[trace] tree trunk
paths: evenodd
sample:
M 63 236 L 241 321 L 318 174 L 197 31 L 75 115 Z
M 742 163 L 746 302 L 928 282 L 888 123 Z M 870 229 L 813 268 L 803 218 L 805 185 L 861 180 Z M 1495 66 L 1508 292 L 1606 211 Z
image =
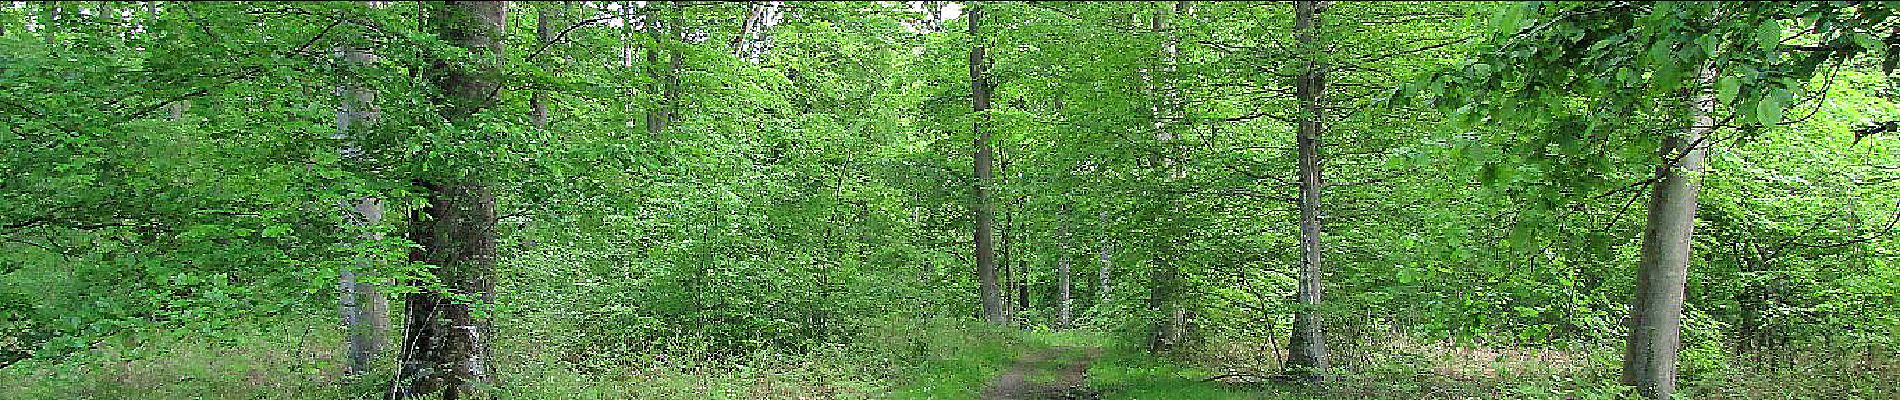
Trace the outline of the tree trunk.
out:
M 993 179 L 991 167 L 992 157 L 989 132 L 984 129 L 990 98 L 985 47 L 982 43 L 979 26 L 982 15 L 981 3 L 972 2 L 967 16 L 969 35 L 973 41 L 969 58 L 973 113 L 977 115 L 973 124 L 974 172 L 976 180 L 973 190 L 972 206 L 975 219 L 974 237 L 981 306 L 984 319 L 992 323 L 1001 324 L 1009 322 L 1004 314 L 997 279 L 997 265 L 994 252 L 993 236 L 994 208 L 990 198 L 990 187 Z
M 420 246 L 410 252 L 411 261 L 428 264 L 439 286 L 425 285 L 405 298 L 405 328 L 400 367 L 389 397 L 400 399 L 438 396 L 443 399 L 478 398 L 477 390 L 488 382 L 489 319 L 477 317 L 474 307 L 494 301 L 496 199 L 477 170 L 468 170 L 430 176 L 416 183 L 427 197 L 426 205 L 412 214 L 410 239 Z M 427 71 L 443 94 L 435 100 L 449 124 L 464 124 L 487 105 L 500 88 L 496 80 L 505 24 L 506 4 L 498 1 L 449 2 L 431 7 L 430 22 L 446 42 L 471 50 L 478 56 L 460 64 L 437 59 Z
M 1160 50 L 1159 73 L 1141 72 L 1147 91 L 1154 100 L 1149 107 L 1156 132 L 1155 139 L 1162 149 L 1156 163 L 1164 174 L 1163 180 L 1169 185 L 1185 179 L 1187 171 L 1175 158 L 1178 149 L 1174 132 L 1176 116 L 1185 114 L 1178 87 L 1173 81 L 1179 55 L 1179 38 L 1170 31 L 1168 14 L 1184 14 L 1188 9 L 1186 2 L 1177 2 L 1171 9 L 1156 9 L 1151 17 L 1151 30 L 1167 36 Z M 1175 233 L 1171 230 L 1158 237 L 1162 242 L 1154 256 L 1155 273 L 1151 283 L 1149 305 L 1151 314 L 1156 316 L 1149 340 L 1150 351 L 1154 353 L 1165 352 L 1181 342 L 1186 330 L 1186 313 L 1179 303 L 1180 275 L 1173 258 L 1177 250 Z M 1163 223 L 1172 228 L 1179 223 Z
M 1068 328 L 1072 322 L 1072 316 L 1071 279 L 1070 236 L 1068 220 L 1071 206 L 1065 203 L 1062 207 L 1061 237 L 1062 241 L 1059 249 L 1060 253 L 1057 264 L 1058 284 L 1058 303 L 1057 328 Z
M 1024 232 L 1022 214 L 1022 204 L 1011 200 L 1015 205 L 1016 212 L 1012 213 L 1005 225 L 1004 237 L 1015 237 L 1004 245 L 1008 249 L 1014 263 L 1012 269 L 1012 281 L 1015 292 L 1015 306 L 1011 311 L 1012 321 L 1026 326 L 1026 317 L 1022 314 L 1032 308 L 1028 282 L 1029 278 L 1029 270 L 1026 255 L 1023 248 Z M 1021 181 L 1021 173 L 1012 177 L 1017 181 Z M 1010 162 L 1004 161 L 1003 165 L 1008 166 Z
M 1105 305 L 1109 303 L 1111 299 L 1111 295 L 1112 243 L 1105 230 L 1100 246 L 1098 257 L 1099 264 L 1098 274 L 1100 303 L 1097 304 Z M 1100 219 L 1104 228 L 1108 227 L 1108 213 L 1102 211 Z
M 545 91 L 537 89 L 532 94 L 530 99 L 533 125 L 536 129 L 545 130 L 548 124 L 548 101 Z M 553 41 L 552 22 L 552 12 L 550 7 L 542 6 L 537 12 L 536 29 L 537 43 L 541 46 L 548 46 Z
M 632 74 L 635 69 L 635 55 L 633 43 L 635 38 L 633 31 L 635 27 L 631 17 L 623 17 L 623 23 L 617 31 L 620 46 L 621 66 L 627 74 Z M 636 85 L 628 85 L 622 92 L 624 97 L 621 104 L 626 126 L 630 128 L 641 127 L 641 121 L 635 121 L 637 99 L 640 91 Z M 621 1 L 618 6 L 618 12 L 629 15 L 634 7 L 631 1 Z M 646 71 L 651 72 L 650 68 Z
M 945 18 L 943 7 L 945 5 L 940 1 L 923 1 L 921 5 L 925 14 L 923 25 L 924 32 L 931 33 L 942 31 L 942 23 Z
M 1005 320 L 1012 322 L 1016 321 L 1019 298 L 1016 291 L 1018 279 L 1016 264 L 1013 263 L 1016 252 L 1013 235 L 1016 231 L 1013 222 L 1014 213 L 1011 212 L 1007 194 L 1004 194 L 1000 205 L 996 206 L 1000 227 L 994 231 L 997 239 L 996 258 L 999 271 L 999 288 L 1003 305 L 1002 313 Z M 1003 149 L 993 149 L 996 166 L 995 175 L 1001 177 L 992 181 L 991 189 L 1008 187 L 1009 169 L 1010 165 L 1007 151 Z M 996 195 L 993 190 L 992 195 Z
M 774 1 L 749 2 L 746 17 L 742 24 L 739 35 L 734 41 L 735 47 L 735 56 L 742 60 L 756 64 L 761 62 L 764 56 L 771 46 L 771 27 L 779 17 L 781 3 Z
M 1322 250 L 1321 191 L 1324 185 L 1319 151 L 1321 146 L 1320 139 L 1325 130 L 1323 101 L 1325 84 L 1325 65 L 1316 60 L 1322 51 L 1317 32 L 1320 22 L 1318 14 L 1328 6 L 1325 1 L 1299 1 L 1294 3 L 1297 38 L 1308 58 L 1303 71 L 1296 81 L 1296 94 L 1301 110 L 1297 135 L 1299 181 L 1300 241 L 1301 260 L 1296 295 L 1299 307 L 1295 315 L 1287 365 L 1289 372 L 1316 380 L 1322 379 L 1329 366 L 1323 331 L 1323 320 L 1319 308 L 1322 297 Z
M 346 333 L 347 351 L 346 375 L 356 375 L 369 371 L 376 356 L 387 347 L 387 334 L 389 327 L 388 300 L 373 283 L 359 281 L 358 274 L 363 270 L 372 268 L 373 260 L 360 256 L 341 268 L 339 284 L 339 301 L 341 318 Z M 339 151 L 345 160 L 359 157 L 362 150 L 356 145 L 357 131 L 373 126 L 379 116 L 374 104 L 374 92 L 365 86 L 347 83 L 339 88 L 339 108 L 335 138 L 348 143 Z M 344 215 L 346 221 L 361 232 L 359 238 L 364 243 L 380 240 L 382 235 L 367 229 L 380 223 L 385 213 L 381 200 L 373 197 L 361 197 L 350 200 L 345 206 Z M 346 65 L 353 68 L 361 68 L 375 61 L 376 56 L 362 49 L 346 46 L 341 49 L 341 55 Z
M 1156 256 L 1154 260 L 1154 273 L 1151 284 L 1148 305 L 1150 315 L 1154 317 L 1152 329 L 1149 333 L 1148 344 L 1150 353 L 1160 354 L 1172 349 L 1180 335 L 1175 330 L 1182 328 L 1175 323 L 1174 303 L 1173 298 L 1178 279 L 1176 268 L 1167 256 Z M 1173 251 L 1172 246 L 1165 246 L 1158 252 L 1165 253 Z
M 672 36 L 671 27 L 663 29 L 655 25 L 650 25 L 645 27 L 653 41 L 652 48 L 647 50 L 646 54 L 649 71 L 655 82 L 653 92 L 660 96 L 657 103 L 647 111 L 647 130 L 649 134 L 657 135 L 665 131 L 670 125 L 675 115 L 674 111 L 678 101 L 679 81 L 677 75 L 683 61 L 678 51 L 673 49 L 671 44 Z M 648 16 L 649 20 L 658 20 L 657 12 L 650 12 Z M 660 60 L 661 52 L 665 52 L 667 59 L 664 64 Z M 658 7 L 651 3 L 646 7 Z
M 1663 163 L 1658 169 L 1648 205 L 1639 272 L 1629 325 L 1630 329 L 1623 366 L 1622 383 L 1636 387 L 1643 397 L 1660 400 L 1669 399 L 1675 388 L 1676 363 L 1680 342 L 1681 316 L 1684 300 L 1687 270 L 1692 256 L 1691 245 L 1701 174 L 1705 171 L 1706 146 L 1702 141 L 1715 123 L 1711 116 L 1714 100 L 1705 88 L 1714 72 L 1705 65 L 1696 84 L 1686 95 L 1692 109 L 1692 126 L 1679 135 L 1666 137 L 1659 151 Z
M 1021 313 L 1029 310 L 1032 306 L 1028 282 L 1028 268 L 1026 260 L 1019 258 L 1016 265 L 1016 269 L 1017 277 L 1015 281 L 1017 293 L 1017 314 L 1019 318 L 1024 318 Z

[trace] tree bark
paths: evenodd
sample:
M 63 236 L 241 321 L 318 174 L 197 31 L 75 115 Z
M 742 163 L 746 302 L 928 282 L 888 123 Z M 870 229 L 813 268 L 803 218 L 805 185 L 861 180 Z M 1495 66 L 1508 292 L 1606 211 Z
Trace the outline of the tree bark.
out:
M 985 49 L 981 39 L 980 23 L 982 15 L 982 3 L 971 2 L 968 12 L 968 29 L 972 42 L 969 60 L 972 93 L 971 97 L 975 122 L 973 122 L 974 172 L 976 180 L 972 191 L 973 195 L 972 204 L 975 222 L 974 233 L 975 259 L 977 265 L 981 306 L 984 319 L 992 323 L 1003 324 L 1009 322 L 1003 312 L 1004 306 L 997 280 L 997 265 L 994 252 L 993 234 L 994 208 L 990 198 L 990 187 L 993 182 L 991 138 L 989 132 L 984 127 L 990 100 Z
M 678 100 L 679 82 L 677 74 L 683 63 L 682 55 L 672 47 L 672 27 L 661 28 L 657 23 L 651 22 L 646 27 L 653 42 L 651 48 L 647 50 L 646 54 L 649 71 L 655 82 L 653 91 L 660 96 L 657 103 L 647 111 L 647 130 L 649 134 L 658 135 L 668 128 L 674 118 Z M 647 18 L 652 22 L 658 19 L 658 12 L 650 12 Z M 663 64 L 660 59 L 663 51 L 667 59 Z M 657 5 L 649 3 L 648 7 L 657 7 Z
M 1163 181 L 1170 185 L 1186 178 L 1187 171 L 1175 158 L 1178 149 L 1173 121 L 1180 115 L 1186 114 L 1179 99 L 1181 95 L 1177 85 L 1171 81 L 1177 68 L 1179 53 L 1179 37 L 1172 33 L 1168 18 L 1169 14 L 1185 14 L 1188 9 L 1187 2 L 1176 2 L 1171 9 L 1156 9 L 1151 20 L 1151 30 L 1166 36 L 1160 50 L 1159 74 L 1145 70 L 1141 73 L 1150 97 L 1155 99 L 1150 106 L 1151 115 L 1156 132 L 1155 139 L 1162 149 L 1156 163 L 1164 174 Z M 1149 348 L 1152 353 L 1165 352 L 1182 342 L 1188 328 L 1186 310 L 1179 304 L 1180 274 L 1174 261 L 1177 237 L 1172 231 L 1158 237 L 1162 242 L 1153 258 L 1155 270 L 1151 283 L 1149 305 L 1151 315 L 1159 315 L 1150 331 Z
M 547 95 L 544 90 L 537 89 L 532 94 L 530 100 L 532 123 L 536 129 L 546 130 L 549 116 Z M 547 46 L 553 41 L 552 20 L 552 12 L 550 7 L 541 6 L 537 13 L 536 28 L 536 36 L 539 46 Z
M 347 352 L 346 375 L 357 375 L 371 370 L 375 357 L 387 347 L 387 334 L 389 327 L 388 300 L 373 283 L 360 281 L 359 275 L 363 270 L 373 268 L 373 259 L 360 256 L 341 267 L 339 281 L 339 300 L 341 319 L 346 332 Z M 361 84 L 346 83 L 338 88 L 339 102 L 336 139 L 349 143 L 340 149 L 341 157 L 346 160 L 359 157 L 362 150 L 355 143 L 356 133 L 373 125 L 379 117 L 374 104 L 374 91 Z M 371 232 L 368 228 L 380 223 L 385 213 L 383 204 L 376 197 L 360 197 L 349 200 L 343 210 L 346 221 L 360 232 L 359 240 L 371 243 L 382 238 L 381 233 Z M 346 66 L 353 68 L 361 68 L 375 61 L 376 57 L 366 50 L 346 46 L 341 49 L 341 56 Z
M 1004 237 L 1015 237 L 1003 246 L 1010 249 L 1008 253 L 1013 256 L 1012 281 L 1015 292 L 1015 305 L 1011 310 L 1012 321 L 1019 324 L 1026 324 L 1026 317 L 1023 313 L 1031 309 L 1032 305 L 1028 282 L 1029 278 L 1029 270 L 1023 246 L 1024 232 L 1023 226 L 1025 222 L 1022 218 L 1022 206 L 1020 202 L 1011 201 L 1015 206 L 1016 212 L 1011 213 L 1011 218 L 1007 219 Z M 1021 173 L 1011 177 L 1017 181 L 1021 181 Z M 1010 164 L 1006 161 L 1002 164 L 1006 166 Z
M 735 40 L 735 56 L 742 60 L 756 64 L 762 62 L 764 56 L 771 46 L 771 27 L 779 17 L 781 4 L 776 1 L 759 1 L 749 3 L 746 17 L 742 24 L 739 35 Z
M 931 33 L 942 31 L 942 23 L 945 17 L 943 7 L 945 2 L 937 1 L 923 1 L 921 5 L 926 15 L 922 25 L 924 32 Z
M 1692 255 L 1691 246 L 1701 175 L 1706 169 L 1706 146 L 1702 140 L 1714 126 L 1712 111 L 1714 100 L 1706 88 L 1714 73 L 1706 65 L 1700 72 L 1697 84 L 1684 95 L 1692 110 L 1691 127 L 1680 134 L 1665 138 L 1659 150 L 1663 163 L 1659 166 L 1649 202 L 1637 283 L 1629 325 L 1630 329 L 1623 366 L 1622 383 L 1635 387 L 1644 398 L 1668 400 L 1674 391 L 1687 272 Z
M 477 170 L 465 170 L 427 177 L 416 182 L 427 198 L 426 204 L 410 217 L 410 239 L 420 246 L 410 252 L 411 261 L 428 264 L 439 286 L 424 285 L 405 297 L 406 324 L 399 370 L 389 395 L 394 399 L 437 397 L 444 399 L 477 398 L 490 377 L 487 364 L 490 320 L 477 316 L 476 306 L 494 301 L 496 202 L 493 194 Z M 430 22 L 445 41 L 476 53 L 477 57 L 457 64 L 438 59 L 426 70 L 443 94 L 435 100 L 448 124 L 469 123 L 472 116 L 489 105 L 490 96 L 498 92 L 501 84 L 496 80 L 505 27 L 506 3 L 498 1 L 452 1 L 430 6 Z
M 1100 245 L 1098 257 L 1099 264 L 1098 274 L 1100 303 L 1097 304 L 1105 305 L 1109 303 L 1111 299 L 1112 242 L 1109 238 L 1105 231 Z M 1100 217 L 1103 228 L 1107 227 L 1108 221 L 1108 212 L 1101 212 Z
M 1307 58 L 1304 70 L 1297 79 L 1295 91 L 1301 109 L 1297 135 L 1299 181 L 1300 241 L 1301 260 L 1296 295 L 1299 306 L 1294 319 L 1287 366 L 1290 373 L 1316 380 L 1323 379 L 1329 366 L 1323 331 L 1323 319 L 1319 309 L 1322 299 L 1322 244 L 1321 191 L 1324 185 L 1320 157 L 1321 137 L 1325 130 L 1324 114 L 1325 66 L 1318 58 L 1323 54 L 1317 33 L 1320 23 L 1319 14 L 1328 6 L 1325 1 L 1298 1 L 1294 3 L 1296 36 Z
M 995 249 L 999 275 L 999 288 L 1003 305 L 1002 313 L 1005 319 L 1012 322 L 1016 321 L 1019 297 L 1016 290 L 1018 279 L 1016 264 L 1013 263 L 1016 250 L 1013 234 L 1017 232 L 1014 228 L 1014 214 L 1011 209 L 1007 194 L 1003 194 L 1004 201 L 995 201 L 995 208 L 999 226 L 995 231 L 997 244 Z M 993 190 L 1009 186 L 1010 173 L 1009 151 L 994 148 L 995 174 L 998 178 L 991 181 L 992 196 L 998 195 Z
M 1057 328 L 1068 328 L 1072 322 L 1072 313 L 1071 282 L 1070 234 L 1068 220 L 1071 206 L 1064 204 L 1061 213 L 1063 220 L 1060 234 L 1062 242 L 1060 246 L 1057 266 L 1058 284 L 1058 305 Z

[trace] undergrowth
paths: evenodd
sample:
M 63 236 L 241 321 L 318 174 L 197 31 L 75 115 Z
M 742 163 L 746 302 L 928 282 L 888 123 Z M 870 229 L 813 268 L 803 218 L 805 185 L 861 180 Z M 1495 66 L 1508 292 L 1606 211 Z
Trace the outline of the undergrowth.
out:
M 1542 349 L 1489 348 L 1448 343 L 1391 342 L 1370 354 L 1335 354 L 1347 365 L 1322 384 L 1295 383 L 1270 377 L 1273 365 L 1235 365 L 1232 360 L 1274 360 L 1271 350 L 1228 345 L 1205 346 L 1158 357 L 1119 335 L 1088 331 L 1014 330 L 967 320 L 892 320 L 871 324 L 846 340 L 802 353 L 759 352 L 738 357 L 712 357 L 690 349 L 605 349 L 582 359 L 561 352 L 503 351 L 495 354 L 495 399 L 526 399 L 915 399 L 948 400 L 974 399 L 1020 356 L 1054 348 L 1102 349 L 1087 372 L 1086 385 L 1103 399 L 1393 399 L 1505 399 L 1618 400 L 1632 398 L 1616 380 L 1618 354 L 1613 346 Z M 339 333 L 332 328 L 277 323 L 215 340 L 155 332 L 100 341 L 91 350 L 58 360 L 29 359 L 0 369 L 0 399 L 277 400 L 379 400 L 390 378 L 385 370 L 348 380 L 340 375 Z M 1900 359 L 1888 348 L 1832 345 L 1737 353 L 1716 347 L 1685 351 L 1681 394 L 1688 399 L 1836 399 L 1863 400 L 1900 399 L 1890 377 L 1900 375 Z M 496 349 L 529 348 L 509 346 L 504 338 Z

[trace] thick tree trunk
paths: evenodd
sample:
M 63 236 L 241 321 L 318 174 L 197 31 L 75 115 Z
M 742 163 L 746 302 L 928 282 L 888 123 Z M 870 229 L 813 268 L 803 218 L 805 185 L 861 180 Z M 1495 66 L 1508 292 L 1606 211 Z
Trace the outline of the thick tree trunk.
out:
M 982 301 L 982 319 L 1006 325 L 1009 320 L 1003 313 L 1003 290 L 996 286 L 996 234 L 993 229 L 996 222 L 996 205 L 990 202 L 990 185 L 994 179 L 994 171 L 990 171 L 990 131 L 985 131 L 983 122 L 990 107 L 990 79 L 988 75 L 988 61 L 984 61 L 984 47 L 979 27 L 982 22 L 982 5 L 972 1 L 969 10 L 969 35 L 973 41 L 969 47 L 969 103 L 978 120 L 970 127 L 976 137 L 972 145 L 977 151 L 974 170 L 977 175 L 977 184 L 971 188 L 971 212 L 977 215 L 977 270 L 978 300 Z
M 985 47 L 982 43 L 979 29 L 982 12 L 981 4 L 972 2 L 968 11 L 969 34 L 973 41 L 969 58 L 973 112 L 977 115 L 973 125 L 974 171 L 976 180 L 973 190 L 972 206 L 975 220 L 974 235 L 975 257 L 978 274 L 981 307 L 984 319 L 992 323 L 1003 324 L 1009 322 L 1003 312 L 1004 306 L 997 280 L 997 265 L 994 252 L 993 234 L 994 208 L 990 198 L 990 188 L 993 178 L 990 134 L 984 127 L 990 100 Z
M 372 268 L 372 260 L 365 257 L 360 257 L 343 266 L 340 272 L 339 289 L 340 314 L 346 334 L 347 350 L 346 375 L 357 375 L 370 370 L 375 357 L 387 347 L 389 323 L 387 299 L 374 284 L 359 280 L 358 275 L 363 270 Z M 355 145 L 356 131 L 372 126 L 379 117 L 374 105 L 374 91 L 361 85 L 346 84 L 339 88 L 339 106 L 336 138 L 349 143 L 340 149 L 341 157 L 346 160 L 358 157 L 362 150 Z M 350 200 L 345 206 L 344 215 L 346 221 L 361 232 L 359 239 L 366 242 L 380 240 L 381 234 L 365 230 L 379 223 L 384 215 L 384 207 L 379 199 L 372 197 L 362 197 Z M 359 68 L 375 61 L 375 56 L 364 50 L 344 46 L 340 54 L 347 66 Z
M 431 264 L 435 277 L 441 281 L 445 292 L 425 288 L 406 296 L 405 313 L 407 317 L 400 374 L 392 397 L 400 399 L 439 396 L 444 399 L 454 399 L 473 395 L 475 390 L 489 379 L 487 364 L 489 321 L 475 316 L 473 307 L 492 301 L 495 245 L 494 231 L 495 207 L 493 194 L 483 185 L 464 182 L 440 185 L 424 182 L 421 186 L 430 193 L 430 201 L 421 212 L 425 215 L 412 220 L 411 240 L 423 246 L 411 253 L 411 261 Z
M 426 285 L 405 298 L 405 327 L 399 371 L 389 396 L 396 399 L 427 397 L 450 399 L 479 397 L 478 389 L 489 381 L 487 361 L 490 320 L 479 318 L 473 308 L 494 301 L 496 203 L 480 172 L 470 170 L 437 175 L 416 182 L 428 197 L 426 205 L 412 215 L 410 239 L 420 246 L 410 252 L 411 261 L 428 264 L 439 286 Z M 437 101 L 445 120 L 452 124 L 463 124 L 487 105 L 501 84 L 496 79 L 507 5 L 500 1 L 450 2 L 431 7 L 431 21 L 444 41 L 473 51 L 479 56 L 465 63 L 435 62 L 428 71 L 443 94 Z
M 1320 24 L 1319 14 L 1328 5 L 1322 1 L 1298 1 L 1294 3 L 1297 38 L 1308 58 L 1304 70 L 1296 82 L 1296 94 L 1301 110 L 1297 135 L 1299 181 L 1300 241 L 1301 260 L 1296 293 L 1299 308 L 1295 315 L 1287 365 L 1289 372 L 1317 380 L 1322 379 L 1329 366 L 1323 331 L 1323 319 L 1319 310 L 1322 297 L 1322 253 L 1321 191 L 1324 186 L 1320 159 L 1321 135 L 1325 132 L 1324 111 L 1325 65 L 1315 59 L 1321 54 L 1317 30 Z
M 1630 329 L 1623 366 L 1622 383 L 1636 387 L 1643 397 L 1660 400 L 1669 399 L 1675 388 L 1676 364 L 1680 343 L 1681 313 L 1683 307 L 1688 266 L 1692 256 L 1691 245 L 1701 175 L 1706 168 L 1706 146 L 1702 141 L 1714 124 L 1711 114 L 1714 100 L 1705 88 L 1714 72 L 1704 66 L 1697 84 L 1686 97 L 1692 108 L 1691 126 L 1681 134 L 1667 137 L 1659 150 L 1664 165 L 1659 166 L 1649 202 L 1637 283 L 1629 325 Z

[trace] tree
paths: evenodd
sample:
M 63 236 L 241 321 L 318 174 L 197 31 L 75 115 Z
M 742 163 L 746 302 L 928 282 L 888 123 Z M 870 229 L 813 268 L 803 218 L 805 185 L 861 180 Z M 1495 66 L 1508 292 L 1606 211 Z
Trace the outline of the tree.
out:
M 1674 392 L 1677 355 L 1680 348 L 1682 316 L 1689 264 L 1692 258 L 1691 247 L 1701 178 L 1706 169 L 1707 145 L 1705 139 L 1716 126 L 1712 117 L 1714 98 L 1706 86 L 1715 72 L 1705 65 L 1684 91 L 1691 117 L 1690 126 L 1680 134 L 1665 137 L 1657 153 L 1664 160 L 1657 168 L 1648 206 L 1630 326 L 1623 364 L 1622 381 L 1652 398 L 1667 399 Z
M 1537 143 L 1575 143 L 1574 131 L 1588 132 L 1612 146 L 1635 148 L 1661 135 L 1654 174 L 1641 181 L 1651 186 L 1636 285 L 1629 317 L 1622 382 L 1647 399 L 1668 399 L 1674 395 L 1683 305 L 1692 253 L 1700 181 L 1708 148 L 1721 130 L 1733 130 L 1732 141 L 1784 124 L 1784 112 L 1807 82 L 1823 72 L 1823 65 L 1847 63 L 1858 54 L 1881 51 L 1899 39 L 1888 27 L 1896 17 L 1889 3 L 1869 3 L 1846 8 L 1819 2 L 1773 3 L 1733 3 L 1713 2 L 1592 4 L 1533 2 L 1520 5 L 1501 18 L 1492 49 L 1465 67 L 1433 82 L 1438 104 L 1460 128 L 1480 122 L 1512 122 L 1539 128 L 1562 127 L 1531 138 Z M 1567 150 L 1555 156 L 1535 153 L 1506 155 L 1526 164 L 1560 164 L 1568 158 L 1592 159 L 1606 156 Z M 1811 25 L 1795 29 L 1808 45 L 1788 45 L 1787 23 Z M 1581 98 L 1593 103 L 1585 108 L 1567 104 Z M 1644 123 L 1661 123 L 1665 129 L 1653 129 Z
M 1324 48 L 1319 35 L 1320 15 L 1327 7 L 1326 1 L 1299 1 L 1294 3 L 1296 35 L 1305 58 L 1303 70 L 1298 77 L 1295 89 L 1300 108 L 1296 143 L 1298 153 L 1300 230 L 1300 264 L 1296 297 L 1300 306 L 1295 315 L 1287 365 L 1292 372 L 1320 380 L 1330 367 L 1327 360 L 1323 322 L 1320 310 L 1323 280 L 1323 268 L 1321 193 L 1325 184 L 1321 171 L 1320 140 L 1326 128 L 1324 99 L 1326 64 L 1322 60 Z
M 1100 298 L 1098 304 L 1105 305 L 1111 301 L 1112 253 L 1112 243 L 1110 237 L 1104 234 L 1099 245 L 1097 258 L 1098 262 L 1098 289 Z M 1100 219 L 1102 226 L 1107 226 L 1109 218 L 1107 212 L 1101 212 Z
M 369 257 L 359 256 L 341 269 L 339 281 L 340 311 L 348 343 L 346 373 L 359 374 L 370 370 L 374 357 L 387 347 L 387 333 L 389 329 L 388 300 L 375 284 L 358 280 L 359 273 L 374 266 Z M 345 84 L 338 88 L 340 93 L 336 138 L 351 143 L 361 136 L 359 132 L 376 123 L 375 92 L 360 82 Z M 375 241 L 382 239 L 382 234 L 371 229 L 383 219 L 385 211 L 382 199 L 365 196 L 351 199 L 344 206 L 344 216 L 353 229 L 360 231 L 358 239 L 362 241 Z M 344 65 L 357 70 L 363 70 L 377 59 L 368 51 L 349 44 L 340 49 Z M 347 145 L 340 150 L 343 159 L 357 158 L 363 150 L 354 145 Z
M 734 53 L 737 58 L 756 64 L 761 62 L 771 46 L 771 27 L 779 21 L 782 3 L 776 1 L 750 2 L 746 8 L 746 15 L 742 23 L 738 36 L 734 38 Z
M 399 399 L 438 396 L 447 399 L 478 396 L 476 391 L 489 380 L 488 353 L 490 322 L 476 307 L 494 301 L 496 197 L 479 170 L 466 166 L 417 180 L 416 185 L 425 195 L 427 203 L 411 214 L 410 240 L 419 245 L 411 251 L 410 261 L 428 264 L 435 279 L 405 297 L 405 335 L 401 344 L 400 369 L 390 396 Z M 426 70 L 441 95 L 433 99 L 447 125 L 442 128 L 463 136 L 479 129 L 472 126 L 477 113 L 489 107 L 491 99 L 501 89 L 496 73 L 505 35 L 506 2 L 495 1 L 456 1 L 432 5 L 428 21 L 445 41 L 471 54 L 461 60 L 436 60 Z
M 535 30 L 537 46 L 545 47 L 553 45 L 553 11 L 551 7 L 543 5 L 538 8 L 537 13 Z M 549 116 L 548 102 L 546 90 L 536 90 L 531 94 L 530 105 L 532 122 L 535 128 L 546 130 Z
M 971 85 L 972 122 L 975 182 L 972 189 L 971 205 L 974 216 L 974 232 L 975 258 L 979 282 L 980 300 L 984 319 L 992 323 L 1003 324 L 1008 322 L 1001 296 L 1001 289 L 998 285 L 997 264 L 993 240 L 994 208 L 990 193 L 993 182 L 991 136 L 984 122 L 988 117 L 987 112 L 990 106 L 990 83 L 987 74 L 988 64 L 985 58 L 985 49 L 980 28 L 983 14 L 982 3 L 972 3 L 966 15 L 971 46 L 969 54 L 969 73 Z
M 1141 73 L 1149 106 L 1149 116 L 1155 132 L 1153 136 L 1158 148 L 1155 159 L 1156 171 L 1160 173 L 1160 186 L 1170 188 L 1189 176 L 1186 161 L 1179 157 L 1178 130 L 1192 127 L 1186 120 L 1187 112 L 1180 84 L 1174 75 L 1178 70 L 1180 36 L 1170 26 L 1169 15 L 1187 15 L 1190 7 L 1188 2 L 1178 1 L 1153 10 L 1149 29 L 1163 37 L 1159 53 L 1159 62 L 1143 69 Z M 1153 272 L 1148 303 L 1149 311 L 1156 315 L 1149 337 L 1149 351 L 1156 353 L 1167 351 L 1184 340 L 1188 326 L 1188 310 L 1182 303 L 1185 280 L 1177 262 L 1180 257 L 1183 223 L 1171 215 L 1162 222 L 1164 234 L 1156 235 L 1157 249 L 1152 254 Z
M 650 39 L 650 46 L 646 51 L 647 72 L 654 81 L 651 91 L 657 94 L 656 104 L 650 106 L 646 114 L 646 127 L 649 134 L 656 137 L 666 131 L 678 114 L 679 108 L 680 87 L 679 74 L 684 61 L 679 49 L 675 48 L 676 42 L 683 30 L 677 23 L 671 24 L 659 21 L 661 16 L 655 4 L 647 4 L 648 12 L 642 20 L 642 28 L 646 30 Z M 666 61 L 660 60 L 663 54 Z
M 1073 301 L 1071 295 L 1072 281 L 1071 260 L 1071 239 L 1069 223 L 1069 219 L 1072 209 L 1071 205 L 1065 203 L 1061 205 L 1062 212 L 1058 215 L 1060 227 L 1060 244 L 1057 264 L 1058 286 L 1058 311 L 1057 326 L 1065 328 L 1072 325 Z

